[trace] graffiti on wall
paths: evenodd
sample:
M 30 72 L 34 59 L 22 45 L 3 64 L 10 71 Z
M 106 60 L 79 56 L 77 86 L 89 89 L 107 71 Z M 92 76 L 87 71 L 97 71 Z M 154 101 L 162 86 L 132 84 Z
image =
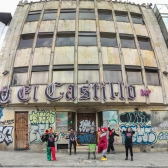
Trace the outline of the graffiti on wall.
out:
M 3 116 L 3 109 L 4 108 L 0 107 L 0 120 Z
M 78 134 L 77 137 L 78 138 L 80 143 L 89 143 L 87 144 L 92 143 L 96 143 L 96 134 L 95 133 L 91 133 L 91 134 L 87 132 L 87 133 L 82 134 Z
M 168 111 L 152 111 L 151 118 L 151 123 L 153 130 L 168 130 Z
M 144 124 L 148 123 L 151 119 L 150 118 L 150 114 L 145 113 L 147 112 L 142 112 L 138 111 L 140 112 L 126 112 L 120 115 L 120 122 L 126 124 Z
M 13 127 L 11 126 L 0 126 L 0 143 L 5 143 L 8 147 L 9 144 L 13 142 L 12 135 Z
M 95 127 L 96 129 L 95 122 L 95 121 L 86 120 L 82 120 L 81 122 L 80 120 L 80 124 L 78 130 L 79 128 L 79 132 L 87 133 L 91 133 L 91 134 L 95 132 Z
M 143 125 L 137 132 L 136 131 L 134 135 L 133 133 L 132 143 L 138 145 L 142 144 L 145 145 L 151 145 L 157 141 L 157 137 L 156 133 L 152 131 L 152 129 L 150 125 L 145 125 L 145 126 Z M 133 130 L 137 129 L 137 126 L 128 126 Z M 127 126 L 121 126 L 121 129 L 126 130 Z M 125 141 L 125 136 L 123 136 L 123 145 Z
M 8 120 L 0 121 L 0 126 L 7 125 L 15 124 L 14 123 L 14 119 L 10 120 Z
M 160 132 L 158 135 L 158 140 L 161 140 L 159 141 L 164 140 L 168 140 L 168 132 Z
M 70 134 L 68 133 L 61 132 L 55 139 L 56 144 L 57 143 L 58 143 L 62 142 L 60 143 L 65 142 L 69 142 L 69 139 L 65 138 Z
M 56 113 L 54 111 L 38 110 L 37 112 L 33 111 L 32 112 L 29 117 L 30 119 L 30 127 L 29 134 L 30 134 L 29 138 L 30 144 L 35 143 L 39 143 L 43 144 L 42 143 L 40 136 L 44 134 L 45 130 L 49 128 L 52 125 L 50 124 L 54 124 L 56 119 Z
M 141 145 L 139 144 L 147 145 L 151 145 L 157 141 L 157 136 L 155 132 L 153 132 L 150 122 L 151 120 L 151 115 L 144 112 L 138 111 L 140 112 L 127 112 L 120 114 L 119 118 L 121 125 L 120 124 L 121 129 L 126 130 L 127 127 L 131 127 L 132 131 L 133 130 L 137 129 L 137 125 L 140 124 L 141 126 L 141 128 L 133 135 L 133 139 L 132 140 L 133 144 Z M 122 139 L 124 145 L 125 142 L 125 138 L 124 133 Z

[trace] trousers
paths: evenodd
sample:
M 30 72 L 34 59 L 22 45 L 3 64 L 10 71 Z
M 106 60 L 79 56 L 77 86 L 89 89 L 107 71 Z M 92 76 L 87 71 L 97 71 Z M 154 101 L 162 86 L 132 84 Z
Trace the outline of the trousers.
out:
M 76 141 L 71 141 L 70 139 L 70 153 L 71 155 L 72 143 L 74 147 L 74 151 L 76 154 Z
M 107 152 L 110 152 L 110 148 L 113 152 L 114 151 L 114 147 L 113 144 L 114 140 L 109 139 L 108 143 L 108 147 Z
M 51 161 L 51 157 L 52 155 L 52 160 L 55 161 L 56 161 L 56 148 L 54 147 L 47 147 L 47 160 L 50 161 Z
M 133 156 L 132 145 L 133 144 L 127 144 L 125 145 L 126 153 L 126 157 L 128 157 L 128 149 L 130 149 L 130 155 Z

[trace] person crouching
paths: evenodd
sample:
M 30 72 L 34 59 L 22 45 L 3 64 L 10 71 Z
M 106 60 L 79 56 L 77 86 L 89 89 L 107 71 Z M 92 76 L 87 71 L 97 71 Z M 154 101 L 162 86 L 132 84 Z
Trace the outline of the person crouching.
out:
M 102 158 L 101 159 L 102 161 L 107 160 L 106 154 L 107 150 L 107 143 L 108 145 L 107 136 L 107 132 L 106 134 L 107 128 L 102 128 L 101 131 L 100 140 L 98 144 L 98 153 L 102 153 Z

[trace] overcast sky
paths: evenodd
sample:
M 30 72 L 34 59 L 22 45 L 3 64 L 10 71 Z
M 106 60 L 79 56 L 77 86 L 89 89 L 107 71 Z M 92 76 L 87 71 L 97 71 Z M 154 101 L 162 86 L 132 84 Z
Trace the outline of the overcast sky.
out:
M 0 0 L 0 12 L 9 12 L 13 15 L 15 11 L 17 5 L 20 0 Z M 165 4 L 165 1 L 167 0 L 127 0 L 130 2 L 135 2 L 137 4 L 148 3 L 152 3 L 153 5 L 156 4 Z M 38 0 L 28 0 L 28 2 L 33 1 L 40 1 Z M 121 0 L 124 1 L 128 1 L 126 0 Z M 168 5 L 168 2 L 167 3 Z

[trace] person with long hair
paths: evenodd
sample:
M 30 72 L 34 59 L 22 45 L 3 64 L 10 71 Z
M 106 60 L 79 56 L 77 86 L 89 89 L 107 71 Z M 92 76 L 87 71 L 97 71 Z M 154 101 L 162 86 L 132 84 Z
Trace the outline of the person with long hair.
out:
M 130 149 L 131 159 L 132 162 L 133 160 L 133 156 L 132 145 L 133 147 L 132 142 L 132 137 L 134 133 L 135 135 L 136 130 L 137 132 L 140 127 L 140 125 L 138 125 L 137 129 L 133 131 L 129 126 L 126 130 L 127 131 L 122 130 L 119 126 L 120 125 L 117 125 L 119 129 L 125 136 L 125 143 L 126 155 L 126 159 L 124 160 L 128 160 L 128 149 Z
M 110 148 L 114 154 L 115 152 L 115 150 L 113 145 L 114 141 L 114 136 L 119 136 L 116 132 L 115 134 L 115 129 L 113 128 L 114 129 L 110 129 L 110 127 L 108 124 L 109 137 L 108 142 L 108 146 L 107 153 L 110 153 Z

